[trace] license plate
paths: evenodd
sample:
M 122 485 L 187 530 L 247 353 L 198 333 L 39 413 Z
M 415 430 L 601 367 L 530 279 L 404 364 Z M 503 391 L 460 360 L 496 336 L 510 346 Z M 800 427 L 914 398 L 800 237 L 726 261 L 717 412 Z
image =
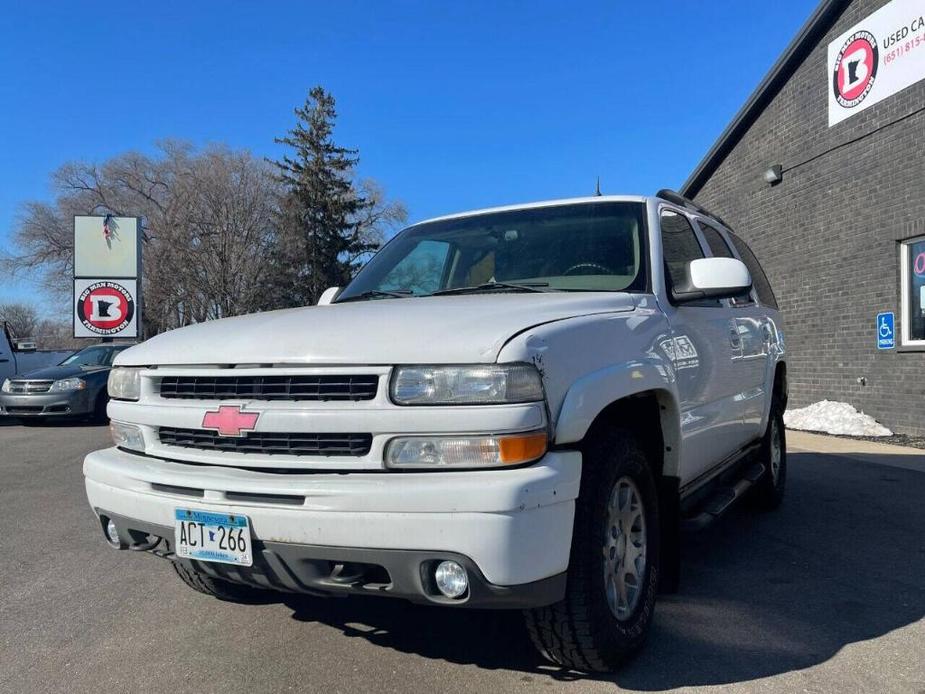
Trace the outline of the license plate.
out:
M 233 515 L 185 509 L 175 509 L 175 552 L 178 557 L 206 561 L 232 564 L 242 566 L 251 566 L 252 562 L 250 529 L 247 517 L 242 515 Z

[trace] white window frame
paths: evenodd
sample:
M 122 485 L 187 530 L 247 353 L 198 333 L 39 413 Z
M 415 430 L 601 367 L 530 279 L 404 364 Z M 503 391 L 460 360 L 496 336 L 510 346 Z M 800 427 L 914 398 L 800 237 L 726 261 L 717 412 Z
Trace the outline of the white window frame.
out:
M 901 271 L 900 275 L 901 279 L 901 347 L 925 347 L 925 339 L 910 339 L 909 332 L 910 327 L 911 307 L 909 292 L 910 282 L 910 249 L 912 244 L 925 241 L 925 236 L 902 240 L 900 253 Z

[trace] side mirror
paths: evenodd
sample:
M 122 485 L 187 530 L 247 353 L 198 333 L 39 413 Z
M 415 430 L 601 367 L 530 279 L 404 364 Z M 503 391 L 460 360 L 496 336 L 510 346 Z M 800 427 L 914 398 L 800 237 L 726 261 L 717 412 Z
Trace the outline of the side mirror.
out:
M 339 287 L 330 287 L 323 292 L 318 301 L 317 306 L 323 306 L 330 305 L 342 289 Z
M 739 259 L 714 257 L 693 260 L 686 266 L 685 281 L 672 289 L 672 298 L 677 304 L 706 299 L 730 298 L 745 294 L 751 289 L 752 281 L 747 267 Z

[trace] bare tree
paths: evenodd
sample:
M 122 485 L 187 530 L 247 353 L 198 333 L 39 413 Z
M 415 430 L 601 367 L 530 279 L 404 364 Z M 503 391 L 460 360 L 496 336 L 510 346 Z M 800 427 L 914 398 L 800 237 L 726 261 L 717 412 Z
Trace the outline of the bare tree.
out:
M 384 190 L 378 182 L 370 178 L 363 178 L 357 184 L 358 194 L 369 203 L 355 221 L 359 229 L 360 236 L 365 244 L 378 248 L 383 242 L 388 234 L 393 232 L 407 221 L 408 215 L 406 206 L 400 201 L 388 200 Z M 348 259 L 349 264 L 354 267 L 358 267 L 369 258 L 371 254 L 359 254 Z
M 69 296 L 73 262 L 73 216 L 80 214 L 107 214 L 143 217 L 144 317 L 148 334 L 193 322 L 245 312 L 254 308 L 252 298 L 264 269 L 259 261 L 269 229 L 262 220 L 271 220 L 277 185 L 268 172 L 267 164 L 245 152 L 233 152 L 221 146 L 198 152 L 183 143 L 163 142 L 156 157 L 130 152 L 100 164 L 67 163 L 52 175 L 55 203 L 28 202 L 24 205 L 15 236 L 19 253 L 5 262 L 12 272 L 42 272 L 45 289 L 62 298 Z
M 28 304 L 15 302 L 0 303 L 0 323 L 6 323 L 14 336 L 20 338 L 35 337 L 36 329 L 39 324 L 39 317 L 38 312 L 34 306 Z
M 66 306 L 70 299 L 73 262 L 73 216 L 110 213 L 117 216 L 143 217 L 143 333 L 147 336 L 187 324 L 249 312 L 280 304 L 264 296 L 270 275 L 291 272 L 285 264 L 297 261 L 278 252 L 278 207 L 283 198 L 280 181 L 267 162 L 246 152 L 217 145 L 198 150 L 182 142 L 162 142 L 153 156 L 130 151 L 100 163 L 65 163 L 52 176 L 54 203 L 31 201 L 23 204 L 14 235 L 16 251 L 1 262 L 7 272 L 41 276 L 43 288 Z M 370 179 L 355 184 L 372 203 L 363 208 L 362 217 L 354 220 L 364 247 L 377 247 L 387 230 L 406 217 L 403 205 L 386 201 L 382 189 Z M 361 254 L 348 260 L 352 266 L 364 260 Z

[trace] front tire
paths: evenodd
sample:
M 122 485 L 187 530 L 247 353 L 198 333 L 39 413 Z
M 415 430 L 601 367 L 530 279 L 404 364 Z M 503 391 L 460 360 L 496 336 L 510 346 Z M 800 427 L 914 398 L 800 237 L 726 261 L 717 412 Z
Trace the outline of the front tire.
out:
M 185 584 L 196 591 L 228 602 L 251 602 L 260 597 L 265 592 L 247 585 L 235 583 L 212 577 L 198 572 L 185 566 L 179 562 L 171 562 L 176 573 Z
M 656 486 L 645 454 L 632 434 L 625 430 L 612 430 L 593 436 L 585 452 L 580 493 L 577 501 L 565 599 L 553 605 L 525 612 L 527 627 L 532 640 L 542 655 L 554 663 L 580 671 L 612 671 L 643 645 L 651 623 L 658 588 L 659 564 L 659 524 Z

